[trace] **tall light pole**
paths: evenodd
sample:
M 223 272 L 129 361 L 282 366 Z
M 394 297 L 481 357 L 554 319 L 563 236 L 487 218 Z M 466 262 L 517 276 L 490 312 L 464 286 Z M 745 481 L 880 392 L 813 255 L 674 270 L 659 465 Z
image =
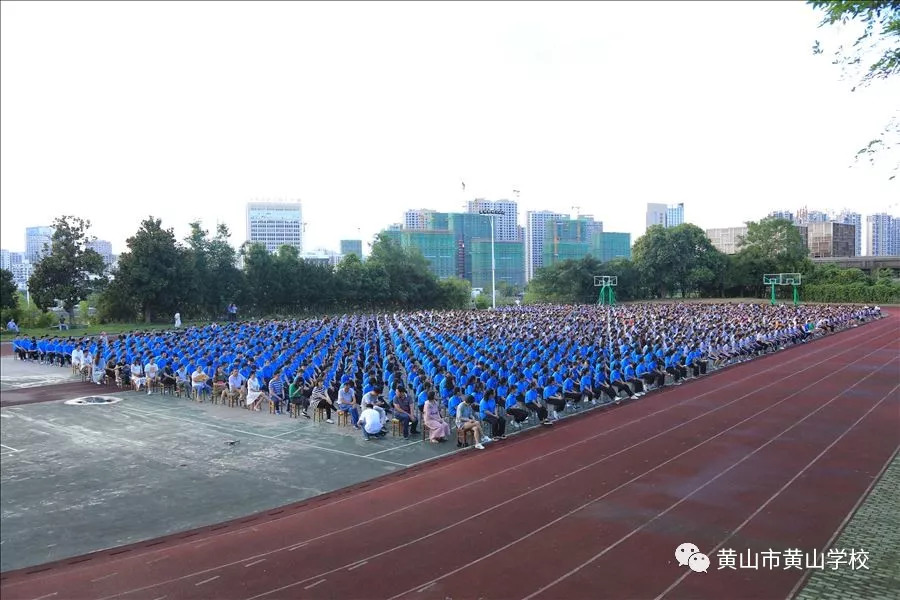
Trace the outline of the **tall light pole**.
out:
M 495 264 L 495 246 L 494 223 L 494 217 L 504 214 L 502 211 L 496 210 L 488 210 L 487 209 L 478 211 L 480 215 L 488 216 L 490 218 L 491 230 L 491 259 L 492 281 L 492 309 L 496 310 L 496 280 L 495 273 L 496 269 Z

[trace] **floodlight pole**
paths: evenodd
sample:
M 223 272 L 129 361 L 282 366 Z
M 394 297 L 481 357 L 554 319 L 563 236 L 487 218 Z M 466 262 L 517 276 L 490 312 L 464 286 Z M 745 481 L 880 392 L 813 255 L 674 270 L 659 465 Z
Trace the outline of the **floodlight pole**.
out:
M 492 287 L 492 309 L 496 311 L 496 276 L 495 253 L 494 217 L 504 213 L 494 210 L 481 210 L 479 214 L 490 217 L 491 237 L 491 255 Z

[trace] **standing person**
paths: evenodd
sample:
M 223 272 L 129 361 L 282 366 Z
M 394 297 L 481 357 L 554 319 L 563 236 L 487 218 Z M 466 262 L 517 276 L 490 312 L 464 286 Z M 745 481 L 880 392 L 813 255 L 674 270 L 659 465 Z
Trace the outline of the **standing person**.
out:
M 182 324 L 180 312 L 176 312 L 174 316 L 174 326 L 176 329 L 180 328 Z

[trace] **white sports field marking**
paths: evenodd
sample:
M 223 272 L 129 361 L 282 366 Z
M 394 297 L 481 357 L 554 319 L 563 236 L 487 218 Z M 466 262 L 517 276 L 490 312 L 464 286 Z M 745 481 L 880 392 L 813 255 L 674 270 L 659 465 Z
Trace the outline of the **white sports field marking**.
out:
M 257 560 L 244 565 L 245 569 L 255 565 L 265 561 L 267 559 L 264 558 Z
M 422 440 L 417 440 L 417 441 L 406 443 L 395 447 L 389 448 L 368 454 L 365 455 L 366 458 L 370 457 L 387 452 L 395 451 L 396 450 L 407 447 L 422 443 Z
M 118 572 L 113 572 L 113 573 L 94 579 L 91 580 L 92 583 L 101 581 L 112 577 L 118 574 Z
M 717 393 L 748 380 L 755 379 L 764 374 L 801 360 L 808 360 L 814 356 L 841 349 L 829 336 L 813 342 L 812 350 L 735 379 L 706 391 L 698 393 L 677 402 L 665 405 L 661 408 L 584 438 L 576 442 L 567 444 L 548 453 L 511 466 L 493 474 L 494 476 L 522 468 L 537 461 L 545 460 L 557 454 L 665 413 L 675 408 L 691 405 L 700 399 Z M 250 559 L 271 555 L 277 552 L 286 550 L 291 551 L 305 546 L 311 542 L 323 539 L 361 525 L 374 522 L 457 491 L 488 480 L 487 477 L 457 486 L 443 493 L 432 496 L 390 512 L 379 515 L 359 524 L 321 535 L 299 544 L 278 548 L 237 561 L 134 589 L 107 597 L 112 598 L 126 594 L 141 591 L 208 572 L 235 565 Z M 353 496 L 348 496 L 314 508 L 304 514 L 333 506 L 349 500 L 355 497 L 364 496 L 394 485 L 399 485 L 413 479 L 436 473 L 452 467 L 452 463 L 437 466 L 434 470 L 422 471 L 403 480 L 398 480 L 385 485 L 371 488 Z M 811 365 L 786 377 L 779 377 L 760 389 L 764 389 L 853 350 L 850 348 Z M 872 334 L 867 331 L 840 339 L 844 344 L 864 338 L 868 339 L 884 337 L 882 333 Z M 722 406 L 718 406 L 671 428 L 676 429 L 705 416 L 721 410 Z M 245 534 L 249 529 L 243 528 L 213 535 L 213 537 Z M 536 431 L 532 439 L 538 439 L 551 434 L 552 430 Z M 297 514 L 291 514 L 271 520 L 271 522 L 294 519 Z M 815 343 L 825 340 L 833 342 L 820 345 Z M 158 552 L 161 550 L 150 550 L 144 555 Z M 169 557 L 164 557 L 148 562 L 149 564 Z M 418 462 L 426 462 L 440 457 L 435 457 Z M 506 448 L 501 447 L 496 450 L 502 453 Z M 14 582 L 9 587 L 16 586 L 22 582 Z M 11 407 L 10 410 L 23 410 L 18 407 Z M 883 327 L 879 329 L 891 329 L 888 333 L 892 333 L 894 329 Z M 710 382 L 719 381 L 711 378 Z M 727 404 L 733 404 L 736 400 Z
M 806 353 L 784 362 L 780 362 L 772 366 L 738 379 L 729 382 L 705 392 L 695 395 L 675 404 L 671 404 L 661 409 L 601 432 L 542 455 L 477 480 L 468 482 L 445 492 L 432 496 L 417 502 L 377 516 L 359 524 L 333 531 L 316 537 L 294 546 L 277 548 L 234 562 L 222 564 L 199 571 L 149 585 L 108 596 L 101 600 L 107 600 L 127 594 L 146 590 L 155 587 L 233 566 L 247 560 L 264 556 L 268 556 L 287 549 L 291 551 L 304 546 L 311 542 L 326 538 L 359 526 L 373 522 L 429 502 L 457 491 L 488 480 L 503 473 L 525 467 L 534 462 L 547 459 L 556 454 L 609 434 L 668 411 L 676 407 L 687 405 L 702 397 L 709 396 L 747 380 L 759 378 L 761 374 L 777 369 L 782 368 L 787 364 L 801 360 L 830 351 L 839 351 L 834 354 L 790 374 L 773 380 L 752 392 L 741 396 L 727 403 L 718 405 L 686 421 L 679 423 L 660 433 L 645 439 L 576 471 L 577 472 L 650 441 L 704 417 L 717 412 L 765 389 L 788 379 L 794 378 L 806 371 L 836 358 L 855 351 L 852 347 L 842 350 L 840 345 L 835 344 L 820 348 L 812 352 Z M 889 335 L 893 338 L 893 329 L 885 328 L 889 330 L 884 333 L 852 336 L 844 342 L 868 337 L 870 341 Z M 401 548 L 446 530 L 450 527 L 446 527 L 421 538 L 367 558 L 371 559 Z M 272 590 L 254 597 L 264 596 L 309 581 L 311 577 L 302 581 L 291 584 L 277 590 Z M 875 353 L 882 348 L 887 346 L 890 342 L 873 352 L 855 360 L 852 364 Z M 333 570 L 333 572 L 357 563 L 353 562 Z M 536 437 L 550 434 L 540 431 Z M 419 462 L 435 460 L 436 456 Z M 529 495 L 530 491 L 519 496 Z M 518 500 L 517 496 L 509 501 Z M 238 530 L 238 534 L 246 530 Z M 380 488 L 373 488 L 373 492 Z M 575 473 L 569 473 L 565 477 Z M 479 516 L 475 514 L 472 518 Z M 329 574 L 331 571 L 322 574 Z
M 144 410 L 129 406 L 124 406 L 122 410 L 144 415 L 149 414 L 153 414 L 160 418 L 166 418 L 191 423 L 196 425 L 214 428 L 226 431 L 230 433 L 237 433 L 271 440 L 275 440 L 290 444 L 297 444 L 322 451 L 335 453 L 356 458 L 367 458 L 370 460 L 381 462 L 401 467 L 407 467 L 407 464 L 376 458 L 372 458 L 357 454 L 336 449 L 322 447 L 295 440 L 285 440 L 277 437 L 220 425 L 214 423 L 159 413 L 148 413 Z
M 216 575 L 218 576 L 215 576 L 197 583 L 195 583 L 195 586 L 200 586 L 220 578 L 220 576 Z
M 349 569 L 346 570 L 350 571 L 363 566 L 368 563 L 368 561 L 364 561 L 347 568 Z
M 48 594 L 32 599 L 35 600 L 43 600 L 55 596 L 59 593 L 58 592 L 55 592 Z
M 516 544 L 535 535 L 587 507 L 600 501 L 623 488 L 673 462 L 679 458 L 717 439 L 727 433 L 780 405 L 831 376 L 849 368 L 850 366 L 892 344 L 892 340 L 874 351 L 855 360 L 793 393 L 781 400 L 755 413 L 724 430 L 707 438 L 693 446 L 672 457 L 598 497 L 560 516 L 505 545 L 475 559 L 432 580 L 432 582 L 437 582 L 492 557 Z M 607 548 L 604 551 L 552 583 L 529 595 L 526 600 L 540 593 L 581 569 L 635 534 L 647 525 L 662 516 L 710 483 L 725 474 L 811 416 L 863 381 L 863 379 L 834 397 L 830 401 L 819 406 L 811 413 L 759 447 L 739 461 L 735 463 L 677 502 Z M 554 479 L 523 494 L 503 502 L 481 513 L 477 513 L 454 524 L 455 527 L 480 515 L 505 505 L 516 499 L 567 478 L 577 471 Z M 386 554 L 394 550 L 409 546 L 435 534 L 432 533 L 398 546 L 381 554 Z M 388 600 L 395 600 L 410 593 L 420 586 L 416 586 L 393 596 Z M 289 585 L 252 597 L 257 598 L 292 587 Z M 578 470 L 580 471 L 610 458 L 604 458 Z M 894 360 L 878 368 L 880 370 Z M 865 379 L 878 371 L 872 371 Z M 622 453 L 620 451 L 610 456 Z
M 710 551 L 708 555 L 713 555 L 771 503 L 817 462 L 871 413 L 896 392 L 900 385 L 898 384 L 860 417 L 848 428 L 844 431 L 814 458 L 764 502 L 739 525 L 734 529 Z M 687 575 L 683 574 L 654 600 L 660 600 L 681 583 Z M 831 401 L 844 394 L 842 393 Z M 818 408 L 813 414 L 819 410 Z
M 307 586 L 306 585 L 304 589 L 309 589 L 318 585 L 328 580 L 324 578 L 319 580 L 314 583 Z
M 0 418 L 12 418 L 12 416 L 11 414 L 1 413 L 0 414 Z
M 0 447 L 4 448 L 14 453 L 16 452 L 20 452 L 23 450 L 19 450 L 11 447 L 4 444 L 0 444 Z
M 168 554 L 165 556 L 159 557 L 155 559 L 146 562 L 147 565 L 153 564 L 169 558 Z

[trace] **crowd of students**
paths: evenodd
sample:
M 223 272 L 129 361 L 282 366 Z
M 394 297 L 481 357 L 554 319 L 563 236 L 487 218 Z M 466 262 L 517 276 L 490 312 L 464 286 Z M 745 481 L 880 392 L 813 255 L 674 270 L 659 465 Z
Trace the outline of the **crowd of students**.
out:
M 136 332 L 118 336 L 77 339 L 70 337 L 16 338 L 13 344 L 17 358 L 76 367 L 100 385 L 107 378 L 150 394 L 160 386 L 224 400 L 255 410 L 270 403 L 275 413 L 309 418 L 310 408 L 323 411 L 329 424 L 335 411 L 345 412 L 366 439 L 384 434 L 388 420 L 396 418 L 405 438 L 426 427 L 434 444 L 449 439 L 451 418 L 460 430 L 472 432 L 477 449 L 485 442 L 506 437 L 506 427 L 519 428 L 533 414 L 544 426 L 551 426 L 565 407 L 633 399 L 661 387 L 704 375 L 709 369 L 807 341 L 813 337 L 882 316 L 879 308 L 866 306 L 667 303 L 613 306 L 543 306 L 508 307 L 493 311 L 430 311 L 298 320 L 231 323 L 163 332 Z

